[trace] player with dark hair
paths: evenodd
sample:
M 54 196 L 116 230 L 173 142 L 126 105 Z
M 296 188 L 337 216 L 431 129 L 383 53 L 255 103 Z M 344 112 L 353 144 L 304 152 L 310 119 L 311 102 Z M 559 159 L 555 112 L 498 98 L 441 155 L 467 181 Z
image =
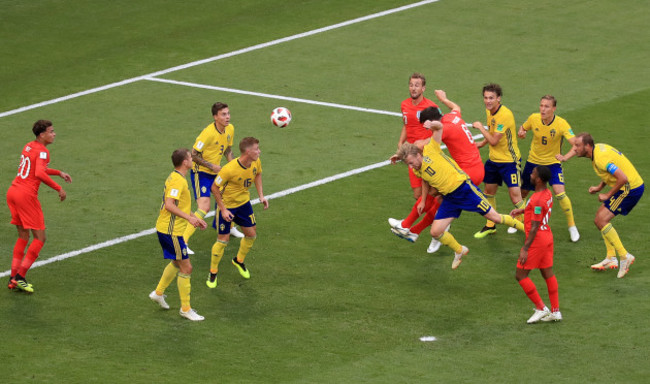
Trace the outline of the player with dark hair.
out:
M 224 155 L 229 163 L 233 158 L 231 149 L 234 141 L 234 127 L 230 122 L 230 113 L 228 104 L 217 102 L 211 108 L 214 121 L 204 128 L 197 138 L 192 149 L 193 166 L 190 172 L 194 197 L 197 203 L 196 217 L 202 220 L 210 209 L 210 202 L 211 186 L 217 174 L 221 168 L 220 163 Z M 196 229 L 192 226 L 187 226 L 184 238 L 187 244 Z M 233 228 L 233 235 L 237 237 L 244 237 L 237 229 Z M 188 248 L 188 253 L 194 253 Z
M 461 110 L 460 106 L 448 99 L 445 90 L 435 90 L 436 97 L 451 110 L 443 116 L 438 107 L 428 107 L 420 113 L 420 120 L 425 128 L 431 129 L 434 122 L 439 122 L 442 126 L 441 142 L 445 144 L 451 156 L 475 185 L 479 185 L 483 180 L 484 170 L 480 154 L 471 134 L 461 116 Z M 439 203 L 432 195 L 421 195 L 414 205 L 409 215 L 402 221 L 390 217 L 388 221 L 391 226 L 391 231 L 397 235 L 412 242 L 416 241 L 420 233 L 433 222 Z M 439 249 L 440 244 L 436 239 L 432 239 L 426 252 L 433 253 Z M 416 145 L 421 148 L 428 144 L 433 138 L 417 141 Z M 417 224 L 412 225 L 423 213 L 424 217 Z M 395 162 L 396 157 L 390 159 Z
M 428 107 L 437 107 L 436 103 L 423 96 L 426 88 L 426 79 L 423 74 L 415 72 L 409 78 L 409 90 L 410 98 L 404 100 L 401 104 L 401 109 L 403 121 L 403 125 L 397 145 L 398 150 L 404 142 L 414 143 L 418 140 L 427 139 L 432 135 L 431 131 L 424 128 L 419 118 L 421 112 Z M 416 200 L 420 197 L 421 191 L 421 179 L 415 176 L 409 168 L 409 178 L 411 187 L 413 191 L 413 195 Z
M 25 276 L 27 272 L 38 257 L 46 239 L 44 216 L 38 196 L 39 187 L 42 182 L 58 192 L 60 201 L 64 201 L 67 195 L 65 190 L 49 177 L 53 175 L 59 176 L 68 183 L 72 181 L 70 175 L 59 170 L 49 168 L 50 154 L 46 147 L 54 142 L 56 135 L 51 121 L 45 120 L 39 120 L 34 123 L 32 130 L 36 138 L 25 145 L 22 151 L 17 174 L 7 192 L 6 199 L 12 217 L 11 224 L 16 226 L 18 233 L 18 238 L 14 246 L 11 270 L 11 275 L 8 285 L 9 290 L 16 288 L 30 293 L 34 291 L 32 284 L 27 283 Z M 33 236 L 32 242 L 27 249 L 30 238 L 30 231 Z
M 578 157 L 590 158 L 595 172 L 602 180 L 600 184 L 589 188 L 589 193 L 598 195 L 598 199 L 602 204 L 597 211 L 594 221 L 595 225 L 600 231 L 605 243 L 607 254 L 604 260 L 590 267 L 595 270 L 619 269 L 617 277 L 621 278 L 625 276 L 629 270 L 630 265 L 635 261 L 635 257 L 626 250 L 621 241 L 616 230 L 612 226 L 611 221 L 615 216 L 620 215 L 626 216 L 639 201 L 644 192 L 644 183 L 641 177 L 627 157 L 616 149 L 609 145 L 600 143 L 596 144 L 589 133 L 580 133 L 575 139 L 573 149 Z M 606 193 L 600 193 L 606 185 L 611 189 Z M 620 257 L 620 269 L 616 254 Z M 562 161 L 568 160 L 564 157 L 558 158 Z
M 530 324 L 540 321 L 562 321 L 562 315 L 559 309 L 558 283 L 552 269 L 553 261 L 553 237 L 549 222 L 553 200 L 552 194 L 547 187 L 547 183 L 551 178 L 551 170 L 545 166 L 538 166 L 531 172 L 530 183 L 535 186 L 535 191 L 524 208 L 518 208 L 511 211 L 510 216 L 516 216 L 524 213 L 524 222 L 526 237 L 524 245 L 520 251 L 516 269 L 515 278 L 535 307 L 534 313 L 526 322 Z M 532 269 L 539 269 L 546 283 L 551 305 L 551 310 L 546 306 L 540 296 L 534 283 L 528 276 Z
M 192 268 L 183 235 L 188 222 L 191 226 L 203 229 L 207 227 L 206 222 L 191 213 L 191 197 L 188 184 L 185 177 L 187 172 L 192 166 L 192 158 L 189 150 L 182 148 L 174 151 L 171 157 L 174 169 L 165 182 L 162 202 L 156 226 L 159 241 L 162 247 L 164 258 L 171 260 L 164 270 L 161 278 L 155 290 L 150 293 L 149 298 L 157 303 L 164 309 L 169 309 L 164 292 L 176 277 L 181 304 L 179 315 L 193 321 L 200 321 L 205 319 L 191 308 L 190 301 L 191 284 L 190 279 Z
M 499 186 L 505 183 L 508 189 L 510 198 L 515 208 L 523 208 L 524 204 L 520 188 L 521 158 L 517 140 L 517 130 L 513 113 L 501 103 L 502 89 L 498 84 L 491 83 L 484 86 L 482 90 L 483 100 L 486 108 L 487 130 L 479 121 L 473 122 L 472 127 L 479 130 L 485 138 L 476 144 L 479 148 L 489 145 L 489 158 L 485 163 L 485 187 L 484 194 L 492 206 L 496 209 L 496 194 Z M 482 238 L 497 231 L 493 222 L 487 221 L 486 225 L 473 236 L 477 238 Z M 508 228 L 509 233 L 517 231 L 512 228 Z
M 458 243 L 452 234 L 445 229 L 464 211 L 476 212 L 495 222 L 515 227 L 523 231 L 523 224 L 507 215 L 501 215 L 491 207 L 480 190 L 469 179 L 466 173 L 462 171 L 456 162 L 442 152 L 439 142 L 442 133 L 440 128 L 434 132 L 434 139 L 422 149 L 412 143 L 404 143 L 396 155 L 400 159 L 406 164 L 413 169 L 415 174 L 423 179 L 423 195 L 427 195 L 432 188 L 432 195 L 443 195 L 442 202 L 436 213 L 431 229 L 432 237 L 454 250 L 455 254 L 451 269 L 456 269 L 462 261 L 462 257 L 469 252 L 468 248 Z M 438 121 L 434 125 L 441 125 Z
M 245 137 L 239 144 L 241 156 L 226 164 L 219 172 L 211 188 L 216 201 L 217 211 L 216 217 L 218 234 L 217 239 L 212 248 L 210 270 L 206 284 L 210 288 L 216 288 L 218 268 L 220 261 L 223 256 L 230 237 L 230 228 L 232 221 L 241 226 L 245 236 L 241 241 L 237 255 L 232 259 L 232 263 L 238 270 L 241 276 L 246 279 L 250 279 L 250 273 L 244 263 L 245 258 L 256 240 L 256 220 L 250 200 L 250 194 L 249 189 L 254 182 L 257 191 L 259 200 L 263 205 L 264 209 L 268 208 L 269 204 L 263 193 L 259 140 L 253 137 Z
M 540 99 L 539 113 L 531 114 L 520 128 L 518 134 L 521 139 L 525 138 L 527 131 L 533 131 L 533 137 L 528 158 L 522 174 L 522 181 L 521 192 L 524 199 L 534 187 L 530 182 L 530 176 L 534 168 L 538 165 L 546 165 L 551 171 L 552 176 L 549 182 L 555 195 L 566 218 L 571 241 L 578 242 L 580 235 L 575 223 L 571 201 L 565 192 L 565 186 L 562 166 L 557 157 L 561 156 L 561 145 L 566 138 L 572 146 L 574 142 L 574 134 L 570 126 L 565 119 L 555 115 L 557 101 L 554 96 L 546 95 Z M 563 157 L 569 158 L 575 155 L 573 148 Z

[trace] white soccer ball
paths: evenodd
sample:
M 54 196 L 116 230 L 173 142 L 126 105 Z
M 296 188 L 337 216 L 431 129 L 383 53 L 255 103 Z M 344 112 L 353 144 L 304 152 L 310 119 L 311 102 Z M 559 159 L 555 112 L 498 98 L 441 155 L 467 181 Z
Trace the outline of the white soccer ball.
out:
M 273 110 L 271 114 L 271 122 L 276 126 L 282 128 L 288 126 L 292 119 L 292 115 L 289 109 L 282 107 L 278 107 Z

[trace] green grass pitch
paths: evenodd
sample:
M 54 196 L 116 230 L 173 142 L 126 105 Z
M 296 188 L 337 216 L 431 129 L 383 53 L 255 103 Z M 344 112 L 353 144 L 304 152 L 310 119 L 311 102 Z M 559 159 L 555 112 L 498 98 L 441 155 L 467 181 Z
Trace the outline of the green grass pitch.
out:
M 647 0 L 549 2 L 442 0 L 165 74 L 154 79 L 226 88 L 205 89 L 144 79 L 63 101 L 17 111 L 27 106 L 411 4 L 406 0 L 314 1 L 287 0 L 110 2 L 4 1 L 1 14 L 0 185 L 6 190 L 15 174 L 19 151 L 31 137 L 30 126 L 39 118 L 53 119 L 57 133 L 50 165 L 73 175 L 63 204 L 46 185 L 40 190 L 49 236 L 41 255 L 42 260 L 154 227 L 162 186 L 171 169 L 170 154 L 176 147 L 188 147 L 211 118 L 209 108 L 216 101 L 229 102 L 237 139 L 253 135 L 261 140 L 265 195 L 386 160 L 393 153 L 401 125 L 399 116 L 251 95 L 242 91 L 392 112 L 406 96 L 408 75 L 417 70 L 427 75 L 427 97 L 440 87 L 462 107 L 466 121 L 485 120 L 480 88 L 487 82 L 499 82 L 519 125 L 536 110 L 541 95 L 549 93 L 558 97 L 558 115 L 567 119 L 576 133 L 584 131 L 624 152 L 648 181 L 650 67 L 647 63 Z M 471 252 L 457 272 L 450 269 L 453 253 L 447 249 L 427 255 L 428 234 L 412 245 L 390 234 L 386 218 L 404 216 L 413 204 L 404 165 L 385 166 L 271 200 L 268 211 L 255 206 L 259 235 L 246 261 L 253 277 L 245 282 L 227 261 L 234 256 L 240 241 L 232 239 L 222 262 L 217 290 L 208 290 L 204 283 L 215 233 L 210 230 L 194 234 L 192 306 L 207 320 L 194 324 L 179 317 L 175 282 L 167 292 L 171 310 L 163 311 L 147 298 L 165 267 L 156 236 L 145 236 L 30 270 L 28 277 L 37 291 L 32 295 L 0 290 L 0 377 L 10 382 L 69 383 L 397 383 L 646 382 L 648 375 L 650 284 L 646 258 L 649 206 L 645 197 L 628 217 L 613 220 L 623 242 L 638 259 L 624 279 L 616 279 L 614 272 L 593 273 L 588 266 L 604 257 L 604 246 L 592 218 L 599 204 L 586 188 L 599 182 L 587 159 L 573 159 L 563 167 L 582 239 L 570 244 L 565 219 L 556 204 L 551 221 L 555 237 L 555 264 L 564 322 L 526 326 L 533 307 L 514 279 L 514 264 L 524 236 L 500 232 L 480 242 L 472 237 L 484 220 L 467 212 L 452 225 L 452 232 Z M 16 233 L 7 208 L 0 210 L 0 274 L 9 269 Z M 287 129 L 273 128 L 268 117 L 276 106 L 290 107 L 295 119 Z M 511 209 L 503 188 L 498 195 L 498 211 Z M 545 284 L 535 271 L 531 275 L 546 302 Z M 519 141 L 525 159 L 531 139 Z M 436 342 L 420 342 L 421 336 L 436 336 Z

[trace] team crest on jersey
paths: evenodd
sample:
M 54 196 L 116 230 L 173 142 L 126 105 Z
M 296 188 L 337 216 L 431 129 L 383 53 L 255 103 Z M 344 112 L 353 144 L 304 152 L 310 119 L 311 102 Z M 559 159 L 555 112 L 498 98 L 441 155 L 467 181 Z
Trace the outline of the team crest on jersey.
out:
M 551 129 L 550 134 L 551 138 L 554 138 L 556 134 L 556 130 L 555 129 Z
M 25 149 L 26 152 L 30 152 L 32 148 L 30 146 L 26 146 Z
M 227 141 L 230 142 L 231 140 L 231 136 L 229 135 L 227 135 Z
M 257 175 L 257 169 L 255 166 L 253 169 L 253 175 Z

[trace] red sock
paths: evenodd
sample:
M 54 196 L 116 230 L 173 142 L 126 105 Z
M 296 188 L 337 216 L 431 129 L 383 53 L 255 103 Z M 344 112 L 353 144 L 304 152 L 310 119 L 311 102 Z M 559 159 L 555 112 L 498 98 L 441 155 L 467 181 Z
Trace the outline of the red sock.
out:
M 429 196 L 431 197 L 431 201 L 428 200 L 425 206 L 426 213 L 422 220 L 412 227 L 410 231 L 414 233 L 419 234 L 426 228 L 434 222 L 435 215 L 440 204 L 436 198 Z M 428 204 L 430 207 L 427 208 Z
M 551 310 L 554 312 L 559 311 L 559 304 L 558 283 L 555 275 L 554 275 L 546 280 L 548 290 L 549 298 L 551 305 Z
M 15 276 L 25 255 L 25 249 L 28 243 L 28 241 L 21 238 L 18 238 L 15 244 L 13 251 L 13 257 L 11 267 L 11 276 Z
M 413 206 L 407 218 L 402 221 L 402 228 L 410 228 L 416 220 L 420 217 L 421 213 L 418 213 L 417 207 L 423 197 L 419 197 Z M 436 200 L 433 196 L 427 195 L 425 202 L 425 207 L 423 212 L 427 212 L 431 208 L 432 204 L 435 204 Z
M 519 284 L 522 288 L 530 300 L 533 302 L 537 309 L 541 310 L 545 306 L 537 290 L 535 285 L 529 277 L 527 277 L 519 281 Z
M 24 277 L 34 262 L 38 257 L 41 250 L 44 244 L 43 242 L 37 239 L 34 239 L 28 248 L 27 253 L 20 266 L 18 270 L 18 274 L 23 277 Z

